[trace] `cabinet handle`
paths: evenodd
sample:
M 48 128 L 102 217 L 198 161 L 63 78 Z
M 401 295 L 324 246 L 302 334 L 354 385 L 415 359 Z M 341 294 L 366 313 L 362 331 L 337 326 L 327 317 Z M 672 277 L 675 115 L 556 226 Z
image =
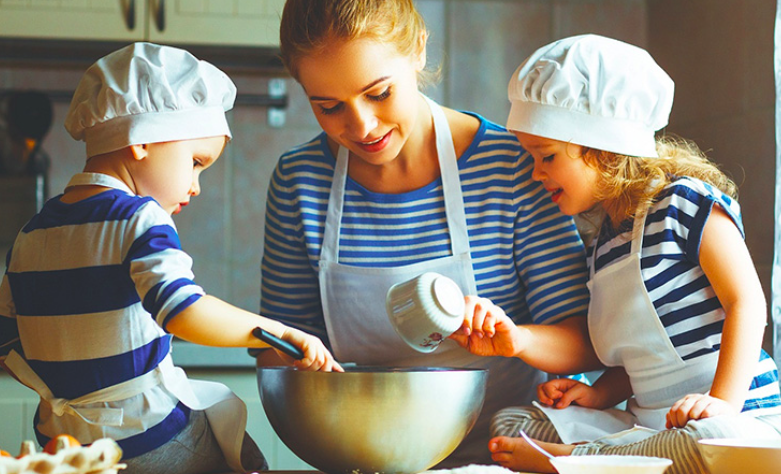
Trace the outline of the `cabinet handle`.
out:
M 165 29 L 165 0 L 157 0 L 157 6 L 156 10 L 155 15 L 158 31 L 163 32 Z
M 135 7 L 135 0 L 129 0 L 127 4 L 126 14 L 125 16 L 127 28 L 131 31 L 135 29 L 135 18 L 136 14 Z

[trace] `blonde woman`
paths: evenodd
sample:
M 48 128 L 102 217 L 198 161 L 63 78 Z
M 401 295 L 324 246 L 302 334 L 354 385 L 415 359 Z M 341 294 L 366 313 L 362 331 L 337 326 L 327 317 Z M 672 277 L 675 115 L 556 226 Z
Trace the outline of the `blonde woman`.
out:
M 281 20 L 281 55 L 288 69 L 302 87 L 323 133 L 283 155 L 270 181 L 262 272 L 261 313 L 326 339 L 339 361 L 386 366 L 486 367 L 490 371 L 486 403 L 476 425 L 448 463 L 491 462 L 487 449 L 490 416 L 500 409 L 534 397 L 537 384 L 544 380 L 544 374 L 517 359 L 479 358 L 446 341 L 433 354 L 421 354 L 408 347 L 391 327 L 384 305 L 388 288 L 430 270 L 455 280 L 467 296 L 468 314 L 486 314 L 501 308 L 517 323 L 530 325 L 548 334 L 563 347 L 555 352 L 542 343 L 528 350 L 526 360 L 540 369 L 558 373 L 558 361 L 580 358 L 588 345 L 583 343 L 587 298 L 584 248 L 571 218 L 560 213 L 540 183 L 532 180 L 533 161 L 510 132 L 478 115 L 442 107 L 420 93 L 420 76 L 425 75 L 427 30 L 412 0 L 287 0 Z M 274 354 L 267 350 L 258 363 L 275 365 Z M 583 359 L 598 365 L 594 357 Z

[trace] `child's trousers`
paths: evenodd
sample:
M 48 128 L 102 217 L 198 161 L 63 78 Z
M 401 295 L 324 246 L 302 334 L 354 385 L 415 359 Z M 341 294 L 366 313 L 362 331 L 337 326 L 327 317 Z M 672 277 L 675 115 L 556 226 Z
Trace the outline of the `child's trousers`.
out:
M 231 471 L 217 442 L 213 435 L 204 412 L 192 410 L 190 414 L 188 425 L 176 436 L 169 442 L 145 454 L 121 462 L 127 463 L 127 469 L 120 471 L 124 474 L 210 474 L 224 473 Z M 268 465 L 262 453 L 250 436 L 245 433 L 241 456 L 243 465 L 249 472 L 256 471 L 268 470 Z
M 698 439 L 715 438 L 738 438 L 781 439 L 781 415 L 774 415 L 759 417 L 741 415 L 716 417 L 691 421 L 683 428 L 662 431 L 642 441 L 624 445 L 608 445 L 597 440 L 576 446 L 571 455 L 639 455 L 661 457 L 673 460 L 673 465 L 664 473 L 669 474 L 708 474 L 697 446 Z M 540 409 L 532 406 L 526 407 L 510 407 L 497 412 L 492 419 L 491 430 L 492 436 L 520 437 L 518 429 L 523 429 L 531 438 L 546 442 L 557 443 L 562 442 L 552 424 Z

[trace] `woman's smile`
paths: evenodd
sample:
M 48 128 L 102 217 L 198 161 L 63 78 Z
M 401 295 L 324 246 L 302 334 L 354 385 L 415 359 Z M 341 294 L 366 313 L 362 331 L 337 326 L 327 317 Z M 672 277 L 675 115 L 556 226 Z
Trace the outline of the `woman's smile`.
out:
M 374 153 L 379 152 L 386 148 L 390 141 L 392 134 L 392 130 L 384 135 L 378 138 L 369 141 L 355 142 L 357 146 L 369 153 Z

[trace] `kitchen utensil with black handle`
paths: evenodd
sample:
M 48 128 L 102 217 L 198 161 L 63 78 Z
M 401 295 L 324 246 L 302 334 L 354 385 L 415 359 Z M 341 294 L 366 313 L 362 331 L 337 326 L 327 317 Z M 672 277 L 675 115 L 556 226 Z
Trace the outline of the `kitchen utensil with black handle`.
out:
M 253 335 L 259 339 L 265 342 L 274 348 L 279 350 L 288 355 L 296 360 L 301 360 L 304 356 L 304 352 L 299 348 L 288 342 L 283 340 L 260 327 L 256 327 L 252 332 Z

